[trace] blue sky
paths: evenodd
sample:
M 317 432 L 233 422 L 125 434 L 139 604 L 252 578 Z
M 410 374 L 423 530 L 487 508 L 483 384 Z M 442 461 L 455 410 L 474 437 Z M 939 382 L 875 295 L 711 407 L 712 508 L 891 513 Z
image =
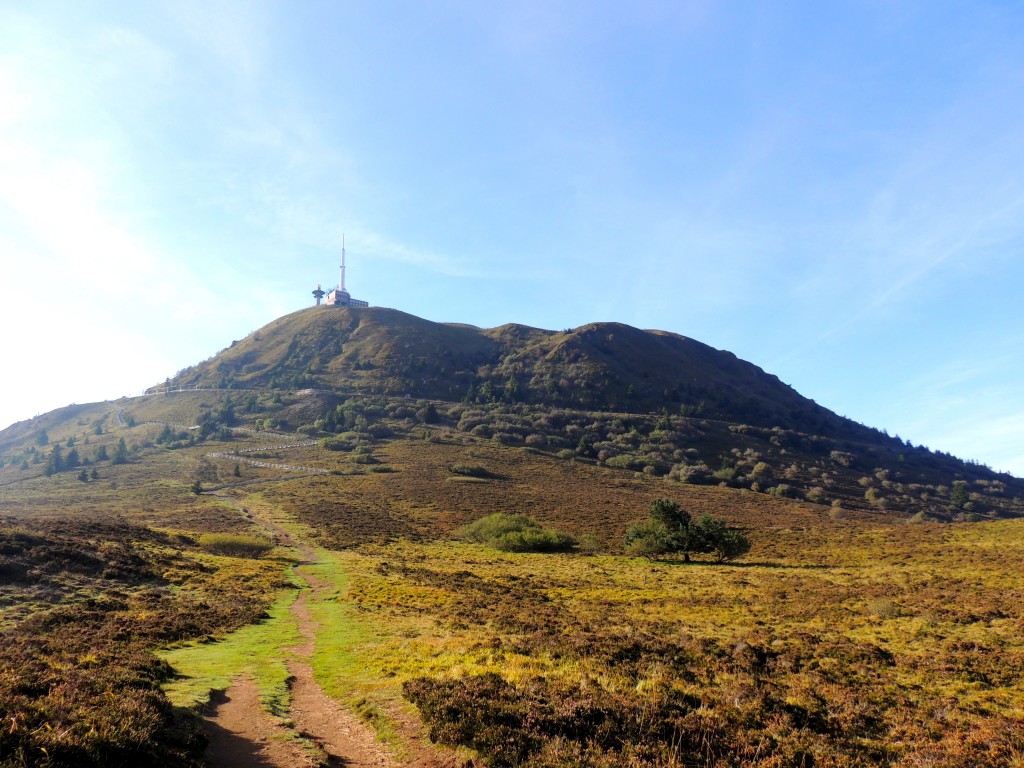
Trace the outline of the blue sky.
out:
M 1024 475 L 1024 45 L 1024 8 L 1013 2 L 514 2 L 59 2 L 0 3 L 0 305 L 5 371 L 0 419 L 3 425 L 65 404 L 129 395 L 213 353 L 281 314 L 309 305 L 314 285 L 334 283 L 342 232 L 349 248 L 348 286 L 355 296 L 435 320 L 491 326 L 513 321 L 556 330 L 602 319 L 673 331 L 736 352 L 838 413 L 941 450 Z

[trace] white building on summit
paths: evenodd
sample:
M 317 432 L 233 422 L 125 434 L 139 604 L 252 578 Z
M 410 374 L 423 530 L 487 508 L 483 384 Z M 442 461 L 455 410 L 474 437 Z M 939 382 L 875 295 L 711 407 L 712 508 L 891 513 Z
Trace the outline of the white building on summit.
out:
M 338 287 L 330 290 L 326 294 L 326 299 L 325 304 L 329 306 L 364 307 L 369 307 L 368 302 L 361 300 L 352 298 L 345 288 L 345 252 L 344 235 L 343 237 L 342 254 Z M 316 299 L 316 305 L 320 305 L 321 298 L 325 295 L 319 284 L 313 294 Z

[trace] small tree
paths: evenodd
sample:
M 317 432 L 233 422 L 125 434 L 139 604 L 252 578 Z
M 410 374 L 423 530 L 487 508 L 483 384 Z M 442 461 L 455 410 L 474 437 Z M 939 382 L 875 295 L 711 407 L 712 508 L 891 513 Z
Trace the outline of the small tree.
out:
M 625 535 L 625 546 L 627 554 L 655 559 L 671 551 L 671 537 L 664 525 L 649 519 L 645 521 L 630 526 Z
M 119 441 L 113 461 L 114 464 L 124 464 L 128 462 L 128 450 L 123 436 Z
M 428 403 L 426 407 L 417 412 L 417 416 L 423 423 L 430 424 L 438 423 L 440 419 L 436 406 L 432 403 Z
M 170 424 L 164 424 L 164 425 L 160 433 L 154 441 L 158 444 L 168 443 L 174 440 L 175 434 L 173 429 Z
M 201 480 L 196 479 L 192 484 L 191 489 L 192 493 L 198 496 L 203 493 L 203 488 Z
M 692 516 L 674 501 L 658 498 L 653 501 L 646 521 L 632 526 L 627 530 L 625 544 L 629 553 L 653 558 L 668 554 L 681 554 L 685 562 L 690 562 L 690 553 L 703 551 L 703 544 L 698 531 L 692 523 Z
M 59 443 L 55 443 L 52 448 L 51 452 L 48 457 L 44 471 L 46 476 L 50 476 L 61 471 L 65 468 L 64 460 Z
M 711 553 L 719 563 L 734 559 L 748 552 L 751 546 L 749 540 L 737 529 L 729 526 L 724 519 L 716 518 L 706 513 L 697 520 L 695 525 L 700 531 L 706 546 L 705 551 Z
M 951 506 L 955 508 L 963 508 L 969 500 L 968 485 L 966 481 L 962 480 L 957 480 L 953 482 L 950 497 Z
M 627 531 L 625 539 L 626 550 L 629 554 L 654 558 L 669 554 L 682 555 L 685 562 L 690 562 L 690 554 L 712 553 L 718 563 L 731 560 L 744 554 L 750 549 L 750 541 L 737 529 L 729 526 L 725 520 L 706 514 L 694 521 L 689 513 L 673 501 L 665 499 L 655 499 L 646 521 L 631 526 Z
M 751 547 L 751 543 L 742 532 L 734 528 L 726 527 L 714 543 L 712 552 L 717 562 L 730 561 L 747 553 Z
M 706 546 L 701 529 L 693 524 L 691 515 L 674 501 L 659 498 L 653 501 L 649 515 L 649 519 L 664 526 L 669 535 L 670 552 L 683 555 L 684 562 L 690 562 L 690 553 L 698 553 L 706 551 Z

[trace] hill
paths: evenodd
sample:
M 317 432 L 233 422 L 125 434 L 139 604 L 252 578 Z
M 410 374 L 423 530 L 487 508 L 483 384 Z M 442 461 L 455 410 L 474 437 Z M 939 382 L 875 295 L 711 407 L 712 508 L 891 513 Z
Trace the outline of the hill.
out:
M 264 766 L 380 765 L 674 768 L 678 766 L 1012 766 L 1024 752 L 1024 590 L 1024 489 L 1020 480 L 911 445 L 830 414 L 750 364 L 683 337 L 602 323 L 564 332 L 435 324 L 389 310 L 302 312 L 279 319 L 146 396 L 61 408 L 0 433 L 0 768 L 141 765 L 218 768 L 222 749 Z M 695 519 L 707 514 L 749 538 L 750 551 L 725 566 L 698 552 L 691 561 L 626 556 L 625 532 L 644 519 L 656 498 L 675 502 Z M 507 552 L 464 540 L 462 529 L 493 513 L 528 517 L 576 544 L 567 553 Z M 581 401 L 572 393 L 579 382 L 603 382 Z M 418 376 L 399 373 L 412 357 Z M 448 374 L 463 376 L 444 392 Z
M 510 324 L 491 329 L 431 322 L 393 309 L 313 307 L 279 318 L 201 364 L 183 371 L 166 383 L 174 387 L 326 388 L 352 393 L 460 401 L 517 403 L 608 411 L 683 413 L 763 426 L 799 427 L 827 433 L 854 428 L 757 367 L 696 340 L 663 331 L 643 331 L 618 323 L 593 323 L 560 332 Z
M 314 307 L 279 318 L 206 361 L 177 374 L 152 392 L 171 389 L 280 390 L 310 388 L 341 397 L 376 397 L 398 409 L 403 399 L 426 399 L 463 406 L 448 412 L 453 427 L 508 444 L 565 453 L 613 468 L 646 472 L 696 484 L 718 484 L 856 508 L 944 518 L 1024 514 L 1024 483 L 1015 478 L 901 440 L 839 416 L 808 399 L 757 366 L 695 340 L 662 331 L 644 331 L 617 323 L 594 323 L 559 332 L 511 324 L 491 329 L 431 322 L 393 309 Z M 338 400 L 305 407 L 305 417 L 291 413 L 279 421 L 318 434 L 351 429 L 355 411 L 339 417 Z

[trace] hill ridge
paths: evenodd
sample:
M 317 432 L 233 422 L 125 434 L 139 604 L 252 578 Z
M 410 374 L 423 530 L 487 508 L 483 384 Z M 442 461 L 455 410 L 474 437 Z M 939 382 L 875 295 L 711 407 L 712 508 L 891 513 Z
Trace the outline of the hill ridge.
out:
M 639 329 L 617 321 L 592 322 L 560 332 L 511 322 L 489 329 L 461 323 L 437 323 L 394 309 L 313 307 L 280 317 L 204 362 L 181 371 L 169 381 L 178 386 L 238 386 L 344 388 L 371 394 L 419 397 L 452 401 L 498 401 L 636 412 L 690 411 L 763 426 L 790 426 L 796 419 L 823 431 L 836 431 L 839 418 L 754 364 L 692 338 L 668 331 Z

